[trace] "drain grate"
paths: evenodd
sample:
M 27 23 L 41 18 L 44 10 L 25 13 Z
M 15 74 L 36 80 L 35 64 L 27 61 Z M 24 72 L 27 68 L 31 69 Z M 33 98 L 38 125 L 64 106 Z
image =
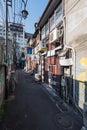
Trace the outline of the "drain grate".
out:
M 56 115 L 56 120 L 57 126 L 61 127 L 65 129 L 72 129 L 73 125 L 73 121 L 72 116 L 71 118 L 68 112 L 66 113 L 60 113 Z

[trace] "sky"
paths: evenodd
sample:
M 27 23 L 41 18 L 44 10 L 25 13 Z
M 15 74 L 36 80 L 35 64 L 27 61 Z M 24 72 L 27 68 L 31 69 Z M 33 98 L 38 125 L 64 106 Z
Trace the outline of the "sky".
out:
M 24 20 L 23 21 L 25 25 L 25 31 L 29 32 L 30 33 L 34 33 L 35 29 L 34 27 L 34 23 L 38 21 L 42 14 L 48 2 L 48 0 L 29 0 L 29 1 L 26 8 L 27 9 L 29 13 L 28 17 Z
M 29 0 L 28 1 L 26 6 L 26 10 L 27 10 L 29 14 L 27 18 L 24 20 L 22 17 L 22 24 L 26 25 L 25 26 L 25 31 L 29 33 L 34 33 L 35 31 L 34 25 L 40 18 L 43 12 L 46 7 L 47 4 L 49 0 Z M 19 23 L 20 20 L 21 22 L 21 12 L 24 8 L 24 4 L 23 4 L 22 0 L 12 0 L 12 7 L 8 6 L 8 20 L 9 22 L 13 22 L 14 14 L 14 6 L 15 8 L 15 22 L 18 23 Z M 0 0 L 0 24 L 3 23 L 4 25 L 5 21 L 5 5 L 4 7 L 5 3 L 4 0 Z M 27 0 L 23 0 L 26 2 Z

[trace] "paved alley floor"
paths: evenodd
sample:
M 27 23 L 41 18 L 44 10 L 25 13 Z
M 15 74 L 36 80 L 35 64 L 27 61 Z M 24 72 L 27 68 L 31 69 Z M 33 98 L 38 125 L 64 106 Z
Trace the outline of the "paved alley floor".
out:
M 80 130 L 82 126 L 82 123 L 80 119 L 76 115 L 71 112 L 60 112 L 60 110 L 56 107 L 55 103 L 51 101 L 51 100 L 45 92 L 42 87 L 43 87 L 42 85 L 35 82 L 31 75 L 26 73 L 21 70 L 18 70 L 18 76 L 17 74 L 18 79 L 18 83 L 17 83 L 15 91 L 13 95 L 6 101 L 5 106 L 5 110 L 4 117 L 1 123 L 0 124 L 0 130 Z

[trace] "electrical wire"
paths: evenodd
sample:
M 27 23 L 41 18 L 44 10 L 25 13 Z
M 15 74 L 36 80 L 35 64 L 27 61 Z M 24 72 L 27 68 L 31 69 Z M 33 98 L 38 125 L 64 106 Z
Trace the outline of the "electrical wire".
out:
M 22 8 L 22 2 L 21 0 L 21 4 L 19 0 L 20 5 L 19 3 L 20 8 L 19 12 L 18 23 L 21 23 L 22 21 L 22 16 L 21 12 Z
M 8 22 L 14 22 L 14 18 L 15 19 L 15 23 L 20 23 L 21 25 L 23 21 L 21 12 L 23 8 L 23 3 L 24 5 L 23 0 L 19 1 L 21 0 L 12 0 L 12 8 L 9 8 L 8 6 Z M 5 22 L 5 12 L 3 7 L 4 5 L 4 1 L 2 0 L 0 0 L 0 22 L 1 20 L 4 24 Z M 25 4 L 27 7 L 28 1 L 28 0 L 25 0 Z M 4 12 L 4 13 L 3 14 L 3 12 Z
M 25 9 L 26 7 L 28 0 L 24 1 L 24 0 L 21 1 L 24 3 Z

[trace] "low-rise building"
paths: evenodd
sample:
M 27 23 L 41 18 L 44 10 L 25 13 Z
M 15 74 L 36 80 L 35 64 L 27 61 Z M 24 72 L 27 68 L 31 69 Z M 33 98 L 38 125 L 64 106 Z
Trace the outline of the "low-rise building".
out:
M 83 109 L 83 106 L 84 102 L 87 102 L 87 87 L 85 83 L 86 80 L 87 82 L 87 28 L 86 30 L 87 26 L 87 1 L 85 0 L 65 0 L 64 7 L 64 14 L 65 32 L 65 47 L 67 51 L 67 48 L 69 52 L 68 57 L 68 61 L 72 60 L 72 64 L 67 66 L 68 67 L 67 69 L 64 67 L 65 61 L 63 61 L 63 69 L 68 72 L 67 74 L 71 75 L 71 77 L 73 80 L 73 87 L 72 91 L 73 95 L 73 100 L 74 102 L 78 107 L 79 108 Z M 68 51 L 66 54 L 67 55 Z M 70 73 L 72 74 L 69 74 Z
M 10 23 L 9 22 L 8 29 L 8 39 L 12 41 L 12 44 L 15 44 L 13 46 L 15 47 L 15 51 L 17 59 L 19 59 L 21 55 L 22 51 L 22 48 L 24 48 L 27 42 L 27 38 L 25 36 L 24 26 L 22 25 L 17 24 L 15 23 L 16 24 Z M 5 27 L 2 25 L 0 25 L 0 37 L 3 37 L 5 40 Z M 20 29 L 22 30 L 17 30 L 17 27 Z
M 38 67 L 39 65 L 39 71 L 38 73 L 40 74 L 42 82 L 44 82 L 48 84 L 49 86 L 54 88 L 60 92 L 60 82 L 61 74 L 59 60 L 58 53 L 62 50 L 63 46 L 63 29 L 62 10 L 62 2 L 59 0 L 55 2 L 50 0 L 47 5 L 39 21 L 37 22 L 36 27 L 35 33 L 36 33 L 36 44 L 34 49 L 37 50 L 37 53 L 39 57 Z
M 33 49 L 33 53 L 34 55 L 38 55 L 39 59 L 38 61 L 39 71 L 38 73 L 40 74 L 42 82 L 43 82 L 49 85 L 48 86 L 53 88 L 57 90 L 65 101 L 69 103 L 73 103 L 79 108 L 83 109 L 83 105 L 86 100 L 87 102 L 87 83 L 87 52 L 86 54 L 87 48 L 87 42 L 86 44 L 87 38 L 87 29 L 86 31 L 87 23 L 87 17 L 86 13 L 87 7 L 87 1 L 85 0 L 84 1 L 80 0 L 67 0 L 63 1 L 59 0 L 55 1 L 49 0 L 47 5 L 40 19 L 35 25 L 34 42 L 32 42 Z

